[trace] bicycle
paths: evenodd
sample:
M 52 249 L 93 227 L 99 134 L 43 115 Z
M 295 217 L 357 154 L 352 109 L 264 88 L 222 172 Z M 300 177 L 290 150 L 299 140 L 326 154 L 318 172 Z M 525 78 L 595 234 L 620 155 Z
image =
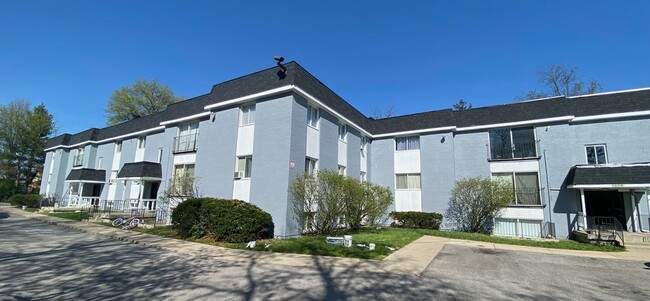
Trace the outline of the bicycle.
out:
M 126 218 L 126 217 L 122 218 L 118 218 L 112 221 L 112 225 L 116 227 L 121 226 L 123 230 L 124 229 L 130 229 L 135 227 L 139 225 L 138 224 L 142 223 L 141 219 L 137 216 L 133 216 L 133 217 Z

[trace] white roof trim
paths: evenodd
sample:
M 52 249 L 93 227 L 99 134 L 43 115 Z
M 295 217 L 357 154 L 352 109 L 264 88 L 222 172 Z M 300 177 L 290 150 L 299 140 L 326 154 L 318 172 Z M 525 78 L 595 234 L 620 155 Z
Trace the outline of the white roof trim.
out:
M 70 183 L 91 183 L 106 184 L 106 182 L 105 181 L 101 181 L 85 180 L 65 180 L 65 182 Z
M 162 181 L 162 178 L 154 177 L 125 177 L 121 178 L 117 177 L 119 178 L 115 178 L 115 180 L 120 181 L 124 180 L 129 181 Z
M 294 86 L 292 85 L 285 86 L 257 93 L 221 102 L 205 106 L 204 109 L 209 110 L 216 108 L 230 105 L 248 101 L 268 96 L 275 94 L 293 90 Z
M 344 121 L 348 125 L 352 126 L 366 136 L 375 137 L 361 127 L 326 105 L 313 96 L 298 87 L 294 86 L 293 88 L 297 93 L 311 101 L 315 102 L 318 106 L 323 108 L 338 118 Z
M 212 113 L 210 112 L 204 112 L 200 113 L 184 117 L 176 119 L 160 122 L 160 125 L 166 126 L 167 125 L 173 124 L 200 118 L 203 117 L 208 116 Z
M 457 128 L 458 132 L 464 131 L 468 131 L 493 128 L 510 127 L 516 126 L 531 125 L 535 124 L 556 122 L 565 121 L 569 121 L 575 118 L 572 114 L 567 116 L 555 117 L 550 118 L 538 119 L 522 121 L 506 123 L 492 124 L 476 126 Z
M 650 115 L 650 111 L 639 111 L 635 112 L 615 113 L 610 114 L 594 115 L 590 116 L 576 117 L 571 120 L 571 122 L 575 122 L 592 121 L 606 119 L 624 118 L 629 117 L 633 117 Z
M 121 140 L 121 139 L 133 136 L 137 136 L 143 134 L 157 131 L 165 129 L 165 126 L 159 126 L 153 128 L 131 133 L 102 140 L 98 141 L 90 140 L 85 141 L 72 145 L 59 145 L 48 148 L 44 150 L 45 152 L 56 149 L 60 148 L 64 148 L 69 149 L 88 144 L 100 144 L 106 142 L 117 140 Z
M 380 134 L 372 136 L 374 138 L 380 138 L 396 136 L 401 136 L 431 132 L 449 131 L 453 131 L 452 132 L 456 130 L 456 126 L 450 126 L 446 127 L 430 128 L 417 130 L 398 132 L 388 133 L 384 134 Z
M 630 92 L 634 92 L 641 91 L 650 90 L 650 87 L 646 87 L 642 88 L 638 88 L 625 90 L 611 91 L 599 93 L 590 94 L 582 95 L 567 97 L 565 97 L 571 99 L 574 98 L 578 98 L 595 96 L 604 95 L 616 94 Z
M 619 188 L 646 188 L 650 187 L 650 183 L 646 183 L 648 184 L 586 184 L 572 185 L 568 185 L 567 188 L 572 189 L 606 189 L 610 188 L 614 189 Z

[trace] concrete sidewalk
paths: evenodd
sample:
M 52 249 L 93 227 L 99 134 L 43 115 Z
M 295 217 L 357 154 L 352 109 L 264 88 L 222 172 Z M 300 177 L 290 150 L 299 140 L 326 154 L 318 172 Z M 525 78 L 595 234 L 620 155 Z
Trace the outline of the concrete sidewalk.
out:
M 650 247 L 628 247 L 627 252 L 604 252 L 567 250 L 509 245 L 452 239 L 439 237 L 425 236 L 396 251 L 382 261 L 322 256 L 265 252 L 231 249 L 163 237 L 110 227 L 87 222 L 74 221 L 20 210 L 12 207 L 2 206 L 0 211 L 5 211 L 11 214 L 39 220 L 48 223 L 83 231 L 92 234 L 177 253 L 209 259 L 242 262 L 249 262 L 253 260 L 258 263 L 262 263 L 300 267 L 308 267 L 351 270 L 357 271 L 402 274 L 419 276 L 435 258 L 440 251 L 448 244 L 472 247 L 541 253 L 549 254 L 611 259 L 620 259 L 650 262 Z

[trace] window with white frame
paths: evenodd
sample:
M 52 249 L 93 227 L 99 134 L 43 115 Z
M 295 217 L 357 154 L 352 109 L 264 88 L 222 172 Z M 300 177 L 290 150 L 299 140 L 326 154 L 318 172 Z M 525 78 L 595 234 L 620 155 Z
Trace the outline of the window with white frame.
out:
M 410 137 L 403 137 L 395 138 L 396 146 L 395 150 L 396 149 L 397 151 L 414 150 L 419 150 L 420 148 L 420 143 L 419 136 L 412 136 Z
M 119 141 L 115 142 L 115 153 L 120 153 L 122 149 L 122 141 Z
M 310 106 L 308 107 L 307 124 L 310 126 L 316 128 L 318 128 L 319 113 L 318 109 Z
M 346 175 L 346 168 L 345 166 L 339 165 L 338 168 L 338 174 L 344 176 Z
M 396 174 L 396 189 L 400 189 L 407 190 L 405 189 L 413 190 L 417 190 L 421 189 L 421 179 L 420 174 Z
M 339 127 L 339 140 L 346 142 L 347 132 L 347 126 L 344 124 L 340 124 Z
M 245 105 L 241 107 L 241 118 L 240 125 L 249 125 L 254 124 L 255 120 L 255 104 L 248 104 L 250 105 Z
M 191 195 L 193 193 L 194 181 L 194 176 L 195 164 L 179 164 L 174 166 L 174 171 L 173 175 L 172 184 L 174 189 L 173 193 L 174 195 L 183 196 Z
M 500 179 L 505 181 L 513 187 L 515 194 L 512 204 L 517 205 L 541 205 L 540 191 L 539 184 L 538 173 L 534 172 L 513 172 L 511 173 L 495 173 L 491 175 L 495 178 Z
M 238 157 L 237 164 L 237 169 L 236 171 L 241 173 L 243 174 L 243 178 L 249 178 L 251 177 L 252 169 L 252 156 L 241 156 L 243 157 Z
M 608 162 L 607 157 L 606 146 L 604 145 L 587 145 L 586 147 L 585 145 L 585 150 L 587 162 L 589 164 L 607 164 Z
M 76 152 L 73 162 L 73 166 L 81 166 L 83 165 L 84 153 L 84 149 L 85 148 L 81 147 L 76 150 Z
M 317 164 L 317 160 L 315 159 L 310 158 L 306 158 L 305 163 L 305 174 L 306 176 L 310 176 L 312 177 L 316 175 Z
M 146 136 L 140 136 L 142 137 L 138 137 L 137 148 L 140 149 L 144 149 L 146 145 Z
M 173 148 L 174 153 L 188 152 L 192 152 L 197 150 L 197 141 L 199 128 L 199 124 L 200 123 L 196 122 L 181 124 L 178 126 L 177 137 L 173 140 L 175 140 L 174 149 Z

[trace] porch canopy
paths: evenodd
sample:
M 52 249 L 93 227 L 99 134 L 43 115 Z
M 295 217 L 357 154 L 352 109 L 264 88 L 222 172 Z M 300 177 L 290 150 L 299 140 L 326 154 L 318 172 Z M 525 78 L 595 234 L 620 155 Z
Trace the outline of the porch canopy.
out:
M 125 163 L 120 170 L 117 175 L 117 179 L 124 180 L 131 180 L 154 181 L 162 181 L 162 171 L 161 164 L 152 162 L 136 162 L 134 163 Z
M 632 164 L 616 164 L 594 165 L 577 165 L 571 168 L 567 177 L 567 188 L 580 189 L 646 189 L 650 187 L 650 163 L 634 163 Z
M 73 182 L 94 183 L 100 183 L 102 184 L 106 182 L 106 170 L 99 170 L 87 168 L 83 168 L 79 169 L 72 169 L 64 181 L 69 182 Z

